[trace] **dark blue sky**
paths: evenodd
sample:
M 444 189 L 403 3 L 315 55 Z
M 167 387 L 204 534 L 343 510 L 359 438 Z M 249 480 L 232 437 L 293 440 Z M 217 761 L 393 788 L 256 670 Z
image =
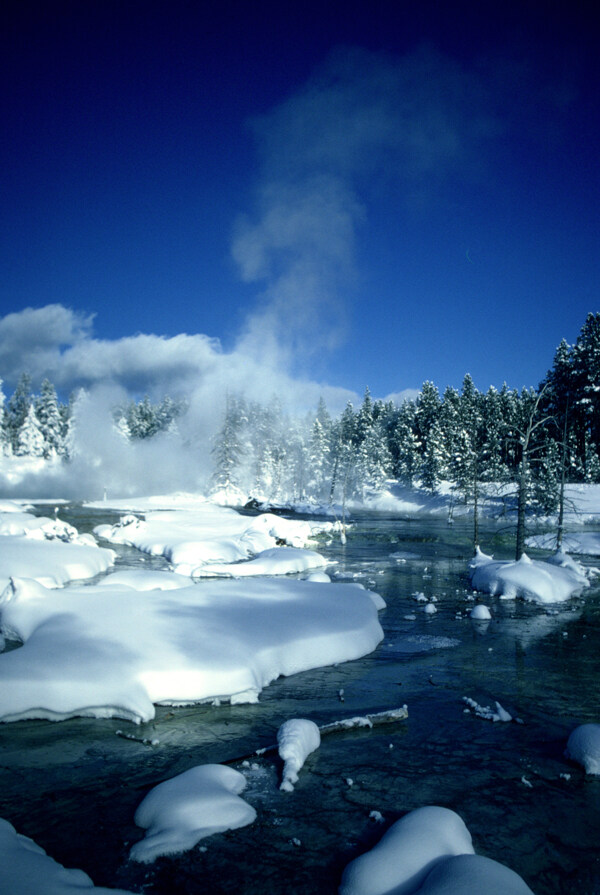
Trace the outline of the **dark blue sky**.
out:
M 42 373 L 41 357 L 50 357 L 46 371 L 65 388 L 77 381 L 76 364 L 60 369 L 74 344 L 106 358 L 86 378 L 110 376 L 130 389 L 146 386 L 135 355 L 142 347 L 128 336 L 202 334 L 220 340 L 224 353 L 266 355 L 295 375 L 380 396 L 417 387 L 426 379 L 458 386 L 468 371 L 479 387 L 537 385 L 562 337 L 574 342 L 588 311 L 598 311 L 600 178 L 598 162 L 600 85 L 596 26 L 571 4 L 390 3 L 107 2 L 25 3 L 7 3 L 3 24 L 1 178 L 0 376 L 11 386 L 20 368 Z M 50 326 L 42 311 L 34 319 L 23 310 L 59 304 L 70 311 Z

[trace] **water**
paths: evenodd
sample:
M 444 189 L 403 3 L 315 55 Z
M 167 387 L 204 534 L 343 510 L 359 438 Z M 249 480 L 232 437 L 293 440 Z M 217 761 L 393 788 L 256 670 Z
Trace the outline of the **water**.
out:
M 562 756 L 568 735 L 577 724 L 598 720 L 598 657 L 600 653 L 600 608 L 598 587 L 550 614 L 540 607 L 485 598 L 495 617 L 489 624 L 472 622 L 467 616 L 472 597 L 464 573 L 470 551 L 469 530 L 458 521 L 452 528 L 442 521 L 363 516 L 354 521 L 345 548 L 337 541 L 322 544 L 320 550 L 336 561 L 334 577 L 359 581 L 380 593 L 389 605 L 380 615 L 386 638 L 373 654 L 361 660 L 278 680 L 263 692 L 258 706 L 158 707 L 155 721 L 138 727 L 116 720 L 75 719 L 61 723 L 27 722 L 0 726 L 0 814 L 66 866 L 83 867 L 96 884 L 158 895 L 237 892 L 246 895 L 334 895 L 345 863 L 375 843 L 389 825 L 407 811 L 429 803 L 450 807 L 462 816 L 472 834 L 476 851 L 513 867 L 536 893 L 600 894 L 600 778 L 590 777 Z M 142 836 L 132 821 L 136 806 L 154 784 L 204 762 L 228 762 L 245 773 L 249 784 L 244 796 L 258 811 L 257 821 L 249 827 L 208 838 L 190 852 L 146 866 L 127 862 L 129 847 Z M 407 703 L 410 718 L 390 726 L 331 734 L 308 760 L 293 794 L 279 792 L 281 764 L 273 752 L 257 758 L 254 751 L 274 744 L 278 727 L 289 717 L 308 717 L 319 723 L 396 707 Z M 523 723 L 490 723 L 465 712 L 464 695 L 491 707 L 496 700 Z M 59 514 L 83 531 L 111 518 L 106 514 L 74 507 Z M 488 528 L 481 539 L 485 550 L 501 557 L 513 549 L 505 532 Z M 122 549 L 119 564 L 162 567 L 162 560 L 147 560 L 132 550 Z M 437 598 L 437 613 L 425 615 L 415 593 Z M 160 743 L 154 747 L 116 735 L 118 730 Z

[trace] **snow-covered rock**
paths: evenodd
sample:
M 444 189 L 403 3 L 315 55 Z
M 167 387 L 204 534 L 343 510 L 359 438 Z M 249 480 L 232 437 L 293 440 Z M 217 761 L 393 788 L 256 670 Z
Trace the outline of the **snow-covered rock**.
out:
M 13 826 L 4 819 L 0 819 L 0 891 L 6 895 L 76 895 L 80 893 L 103 895 L 133 895 L 125 890 L 110 889 L 102 887 L 94 887 L 92 880 L 84 871 L 76 869 L 68 869 L 59 864 L 31 839 L 17 833 Z
M 477 604 L 469 613 L 470 618 L 479 621 L 488 621 L 492 619 L 491 613 L 489 609 L 486 605 L 482 604 Z
M 298 773 L 310 753 L 319 748 L 321 740 L 319 728 L 314 722 L 306 719 L 290 719 L 279 728 L 277 737 L 279 756 L 284 761 L 284 765 L 280 789 L 290 792 L 294 789 L 295 784 L 298 780 Z
M 355 659 L 372 651 L 383 638 L 373 594 L 356 584 L 319 583 L 290 579 L 210 580 L 171 590 L 135 590 L 128 586 L 86 585 L 50 591 L 32 580 L 14 580 L 2 595 L 0 607 L 0 632 L 24 645 L 0 656 L 0 720 L 9 721 L 25 718 L 61 719 L 74 716 L 119 717 L 138 722 L 154 718 L 154 703 L 197 702 L 222 698 L 237 702 L 256 702 L 260 691 L 279 676 Z
M 390 827 L 376 846 L 350 863 L 344 871 L 338 895 L 399 895 L 416 892 L 435 865 L 440 859 L 451 855 L 474 854 L 471 836 L 462 819 L 454 812 L 446 808 L 434 806 L 426 806 L 410 812 Z
M 246 826 L 256 819 L 256 811 L 238 795 L 247 787 L 245 777 L 239 771 L 224 765 L 210 764 L 195 767 L 154 787 L 141 802 L 135 813 L 135 824 L 147 830 L 145 838 L 134 845 L 130 852 L 130 858 L 138 862 L 151 863 L 159 856 L 177 854 L 191 849 L 202 839 L 217 833 Z
M 521 598 L 543 604 L 563 602 L 580 593 L 589 583 L 581 567 L 574 567 L 569 563 L 562 563 L 561 555 L 548 561 L 532 560 L 524 553 L 518 561 L 496 561 L 490 556 L 485 555 L 479 549 L 469 565 L 471 585 L 477 590 L 508 599 Z
M 569 736 L 565 753 L 566 757 L 582 765 L 588 775 L 600 775 L 600 723 L 587 723 L 575 728 Z
M 450 809 L 428 806 L 414 810 L 395 823 L 372 850 L 354 860 L 345 869 L 338 895 L 484 895 L 534 895 L 518 874 L 500 863 L 475 854 L 470 834 L 461 818 Z

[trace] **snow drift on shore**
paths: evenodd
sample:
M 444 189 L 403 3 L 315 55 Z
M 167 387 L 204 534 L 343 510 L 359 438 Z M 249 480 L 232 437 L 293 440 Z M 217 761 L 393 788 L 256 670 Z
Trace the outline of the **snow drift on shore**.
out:
M 600 724 L 589 723 L 578 726 L 569 736 L 565 753 L 566 757 L 582 765 L 586 773 L 592 775 L 600 775 Z
M 471 585 L 477 590 L 508 599 L 521 598 L 543 604 L 563 602 L 576 595 L 590 585 L 582 567 L 564 554 L 560 552 L 545 561 L 532 560 L 524 553 L 518 561 L 496 561 L 490 556 L 485 555 L 477 548 L 476 555 L 469 564 Z
M 168 590 L 135 590 L 130 586 L 77 586 L 51 591 L 31 580 L 13 580 L 0 597 L 0 632 L 10 639 L 23 641 L 22 647 L 0 655 L 0 720 L 9 721 L 25 718 L 61 719 L 74 716 L 120 717 L 137 722 L 154 718 L 154 703 L 195 702 L 225 698 L 235 702 L 256 702 L 260 690 L 278 677 L 357 658 L 371 652 L 384 636 L 376 614 L 382 599 L 356 584 L 324 583 L 284 579 L 254 580 L 206 580 L 199 584 Z

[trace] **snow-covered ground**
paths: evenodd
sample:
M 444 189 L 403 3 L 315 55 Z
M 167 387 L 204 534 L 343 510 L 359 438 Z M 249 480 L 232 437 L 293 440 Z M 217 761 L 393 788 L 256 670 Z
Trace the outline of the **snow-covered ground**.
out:
M 585 588 L 589 587 L 589 580 L 582 566 L 562 552 L 555 553 L 545 561 L 532 560 L 524 553 L 518 561 L 496 561 L 490 556 L 483 554 L 479 549 L 469 565 L 471 583 L 475 589 L 506 599 L 521 598 L 543 604 L 561 603 L 578 594 Z

